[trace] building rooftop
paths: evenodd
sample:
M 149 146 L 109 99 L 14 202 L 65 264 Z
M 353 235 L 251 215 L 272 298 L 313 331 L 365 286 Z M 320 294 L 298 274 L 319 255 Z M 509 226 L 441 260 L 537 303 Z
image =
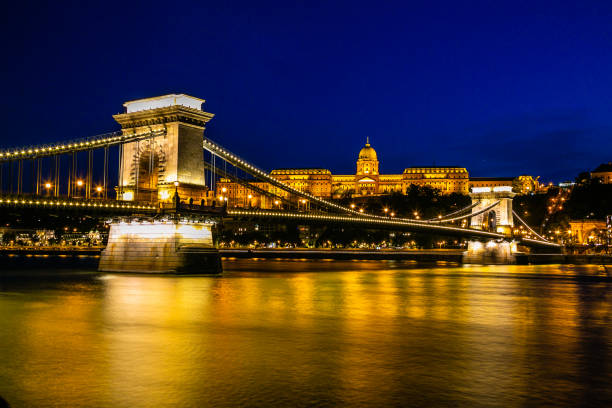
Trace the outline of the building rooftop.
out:
M 516 178 L 512 177 L 469 177 L 470 181 L 512 181 Z
M 278 169 L 273 169 L 270 174 L 307 174 L 305 173 L 312 174 L 331 174 L 330 170 L 322 168 L 280 168 Z
M 612 170 L 612 162 L 607 162 L 609 163 L 604 163 L 598 166 L 593 172 L 611 172 Z
M 465 167 L 457 166 L 412 166 L 404 169 L 403 174 L 410 173 L 441 173 L 445 172 L 458 173 L 467 173 L 467 169 Z
M 458 168 L 462 169 L 464 168 L 463 166 L 447 165 L 441 165 L 443 166 L 435 165 L 423 165 L 421 166 L 411 166 L 407 167 L 408 169 L 419 168 Z
M 195 109 L 201 110 L 201 107 L 205 100 L 184 94 L 169 94 L 161 96 L 128 101 L 123 104 L 126 109 L 127 113 L 138 112 L 136 111 L 155 109 L 172 106 L 180 105 Z

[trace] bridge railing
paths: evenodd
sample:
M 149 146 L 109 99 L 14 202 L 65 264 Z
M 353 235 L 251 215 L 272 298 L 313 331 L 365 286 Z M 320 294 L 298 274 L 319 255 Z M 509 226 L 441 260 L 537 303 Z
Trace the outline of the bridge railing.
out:
M 0 196 L 0 207 L 26 207 L 49 208 L 74 209 L 87 209 L 125 210 L 134 211 L 153 212 L 157 211 L 157 207 L 149 203 L 130 201 L 107 200 L 101 199 L 80 199 L 60 198 L 36 196 Z

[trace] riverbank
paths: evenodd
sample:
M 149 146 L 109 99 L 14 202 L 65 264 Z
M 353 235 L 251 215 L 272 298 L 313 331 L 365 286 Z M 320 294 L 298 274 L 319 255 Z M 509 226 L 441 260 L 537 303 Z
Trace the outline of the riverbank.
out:
M 365 260 L 410 260 L 423 262 L 442 261 L 462 263 L 464 250 L 449 250 L 445 249 L 435 250 L 367 250 L 357 249 L 353 250 L 317 249 L 220 249 L 221 257 L 230 258 L 295 259 L 302 259 Z M 612 256 L 608 255 L 547 254 L 530 254 L 522 253 L 516 255 L 517 264 L 571 264 L 586 265 L 590 264 L 601 265 L 612 265 Z
M 440 261 L 461 264 L 464 251 L 453 249 L 411 250 L 396 250 L 332 249 L 229 249 L 219 249 L 222 259 L 320 259 L 343 260 L 402 260 L 422 262 L 436 262 Z M 14 248 L 0 249 L 0 262 L 3 269 L 41 266 L 65 269 L 63 268 L 85 267 L 96 268 L 102 248 L 97 247 L 89 248 Z M 516 254 L 517 264 L 529 264 L 612 265 L 612 256 L 608 255 L 545 254 L 523 254 Z

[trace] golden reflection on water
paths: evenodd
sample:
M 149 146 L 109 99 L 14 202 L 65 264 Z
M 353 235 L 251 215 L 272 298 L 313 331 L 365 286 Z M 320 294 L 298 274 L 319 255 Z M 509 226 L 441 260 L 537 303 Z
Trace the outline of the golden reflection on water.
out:
M 586 405 L 605 402 L 611 397 L 609 384 L 612 379 L 611 283 L 595 279 L 597 267 L 515 266 L 424 267 L 402 262 L 226 261 L 223 277 L 166 277 L 110 274 L 45 280 L 4 280 L 0 289 L 0 357 L 8 363 L 0 370 L 0 394 L 15 406 L 288 406 L 334 406 L 340 404 L 367 406 L 410 405 L 440 406 L 457 405 L 507 406 L 540 405 Z

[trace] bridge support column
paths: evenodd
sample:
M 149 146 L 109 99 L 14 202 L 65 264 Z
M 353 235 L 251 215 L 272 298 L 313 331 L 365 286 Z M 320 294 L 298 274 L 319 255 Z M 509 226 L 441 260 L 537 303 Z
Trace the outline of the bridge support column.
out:
M 111 223 L 107 248 L 102 252 L 98 270 L 108 272 L 147 273 L 204 274 L 217 274 L 222 272 L 222 268 L 219 253 L 214 244 L 212 232 L 213 222 L 189 222 L 176 220 L 164 221 L 145 221 L 129 220 Z
M 485 242 L 474 240 L 468 241 L 468 249 L 463 255 L 463 263 L 476 264 L 516 264 L 517 243 L 513 241 L 507 241 L 505 240 L 500 242 L 493 240 Z

